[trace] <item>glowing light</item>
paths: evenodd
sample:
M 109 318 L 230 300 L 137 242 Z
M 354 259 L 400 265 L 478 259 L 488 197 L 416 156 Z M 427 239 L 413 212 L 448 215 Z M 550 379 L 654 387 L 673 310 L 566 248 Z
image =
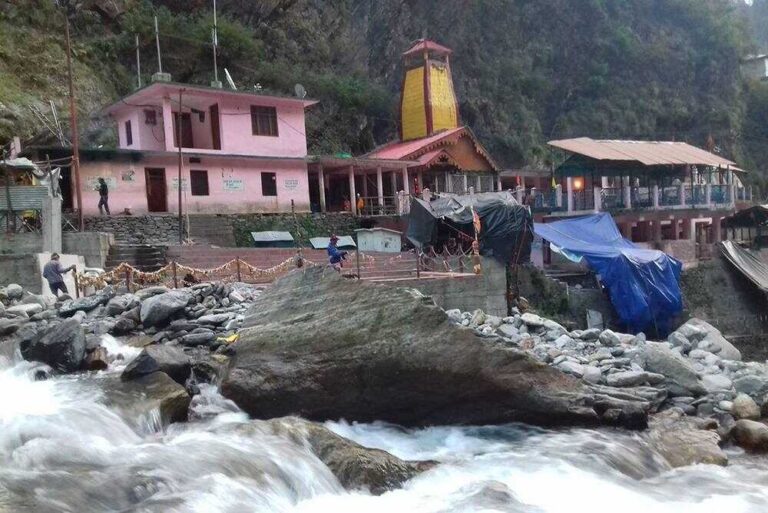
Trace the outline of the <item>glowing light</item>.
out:
M 573 181 L 573 183 L 575 190 L 581 190 L 583 186 L 583 180 L 580 178 L 575 178 Z

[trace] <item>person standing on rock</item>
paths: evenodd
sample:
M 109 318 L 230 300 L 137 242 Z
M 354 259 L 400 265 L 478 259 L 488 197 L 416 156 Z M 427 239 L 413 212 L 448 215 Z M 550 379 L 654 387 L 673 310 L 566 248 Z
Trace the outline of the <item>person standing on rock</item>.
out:
M 49 262 L 44 265 L 43 272 L 43 276 L 48 282 L 51 292 L 58 297 L 58 291 L 60 291 L 64 294 L 68 294 L 67 288 L 64 282 L 64 274 L 75 269 L 75 264 L 67 268 L 63 268 L 60 262 L 60 257 L 58 253 L 53 253 Z
M 340 273 L 343 265 L 343 260 L 345 260 L 347 255 L 347 251 L 340 251 L 337 247 L 339 237 L 334 234 L 330 236 L 329 244 L 327 248 L 327 252 L 329 257 L 329 263 L 336 271 Z
M 110 210 L 108 204 L 108 186 L 104 179 L 105 178 L 98 178 L 98 190 L 100 198 L 98 205 L 101 214 L 103 215 L 105 210 L 107 215 L 110 215 Z

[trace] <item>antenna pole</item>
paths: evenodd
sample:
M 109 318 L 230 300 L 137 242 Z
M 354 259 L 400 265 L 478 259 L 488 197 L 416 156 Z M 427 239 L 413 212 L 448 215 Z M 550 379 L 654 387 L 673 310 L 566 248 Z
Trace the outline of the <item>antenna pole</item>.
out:
M 72 151 L 73 155 L 71 165 L 74 174 L 76 195 L 76 201 L 78 212 L 78 227 L 79 231 L 84 231 L 84 224 L 81 185 L 79 163 L 79 144 L 77 118 L 77 112 L 75 102 L 72 61 L 71 57 L 70 22 L 68 13 L 65 10 L 65 22 L 66 56 L 68 72 L 69 102 Z
M 139 36 L 137 33 L 135 36 L 136 55 L 137 69 L 137 78 L 138 88 L 142 88 L 141 72 L 140 55 Z
M 217 48 L 218 44 L 217 31 L 217 23 L 216 4 L 216 0 L 213 0 L 213 31 L 212 35 L 213 49 L 214 78 L 214 81 L 218 84 L 219 79 L 218 79 L 217 56 Z
M 182 245 L 184 237 L 183 230 L 182 197 L 182 168 L 183 164 L 182 147 L 183 145 L 182 140 L 183 108 L 182 103 L 183 93 L 183 89 L 179 89 L 179 111 L 177 119 L 177 133 L 178 155 L 178 216 L 179 238 L 179 244 Z
M 158 62 L 158 69 L 159 73 L 162 73 L 162 67 L 161 52 L 160 47 L 159 34 L 158 21 L 157 16 L 154 16 L 155 37 L 156 41 L 157 52 Z

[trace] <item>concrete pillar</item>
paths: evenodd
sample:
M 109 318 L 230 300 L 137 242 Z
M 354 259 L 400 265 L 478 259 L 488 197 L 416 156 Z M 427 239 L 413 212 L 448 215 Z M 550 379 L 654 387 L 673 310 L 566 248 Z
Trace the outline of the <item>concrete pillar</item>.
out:
M 379 165 L 376 170 L 377 185 L 377 189 L 378 203 L 380 208 L 383 208 L 384 204 L 383 183 L 383 178 L 382 169 Z
M 451 175 L 450 173 L 446 171 L 445 174 L 445 188 L 446 188 L 445 192 L 451 193 L 453 191 L 453 187 Z
M 671 240 L 679 240 L 680 238 L 680 234 L 679 232 L 680 228 L 680 224 L 678 219 L 677 218 L 673 218 L 670 222 L 671 222 L 672 234 Z
M 322 213 L 326 212 L 326 194 L 325 187 L 324 170 L 321 164 L 318 170 L 319 193 L 320 199 L 320 207 Z
M 602 187 L 593 187 L 593 192 L 594 204 L 593 208 L 594 212 L 600 212 L 602 209 Z
M 392 170 L 390 175 L 391 181 L 392 191 L 393 197 L 397 195 L 398 190 L 397 185 L 397 172 Z
M 530 191 L 531 199 L 531 208 L 536 208 L 536 200 L 537 188 L 535 187 L 531 187 Z
M 695 228 L 693 219 L 682 219 L 682 236 L 683 240 L 689 240 L 693 241 L 695 236 Z
M 681 206 L 685 206 L 686 201 L 685 200 L 685 185 L 681 183 L 682 184 L 678 186 L 679 190 L 678 194 L 679 196 L 679 203 Z
M 367 202 L 369 197 L 368 185 L 367 174 L 362 174 L 363 180 L 363 197 L 364 197 Z
M 713 216 L 712 221 L 712 229 L 713 243 L 717 243 L 722 241 L 722 230 L 721 226 L 722 222 L 722 216 Z
M 566 181 L 567 197 L 567 212 L 574 212 L 574 206 L 573 185 L 573 181 L 572 177 L 567 177 Z
M 164 97 L 162 101 L 163 131 L 164 129 L 165 147 L 166 151 L 174 151 L 175 147 L 174 143 L 173 114 L 170 98 Z M 138 127 L 136 130 L 136 136 L 138 136 Z
M 421 191 L 422 190 L 424 189 L 423 170 L 420 169 L 418 172 L 417 176 L 418 180 L 418 184 Z
M 632 208 L 632 204 L 631 199 L 632 196 L 631 191 L 631 185 L 624 185 L 623 188 L 623 198 L 624 208 L 628 209 Z
M 406 195 L 410 195 L 410 187 L 407 167 L 403 167 L 402 170 L 403 179 L 404 187 L 403 189 Z
M 654 184 L 651 189 L 653 210 L 658 210 L 660 205 L 659 191 L 659 187 L 658 184 Z
M 42 211 L 42 222 L 43 252 L 53 252 L 62 253 L 62 216 L 61 212 L 62 204 L 62 199 L 48 197 L 43 200 Z
M 705 186 L 705 203 L 707 208 L 711 207 L 711 183 L 707 183 Z
M 496 190 L 500 192 L 502 189 L 502 184 L 501 177 L 499 173 L 497 173 L 496 178 L 496 186 L 497 184 Z
M 475 179 L 475 185 L 474 190 L 479 193 L 480 192 L 488 192 L 486 191 L 482 191 L 482 183 L 481 176 L 478 174 Z
M 358 215 L 356 201 L 356 190 L 354 176 L 354 166 L 349 166 L 348 171 L 349 184 L 350 196 L 350 203 L 351 211 L 353 215 Z
M 555 195 L 556 207 L 561 209 L 563 205 L 562 188 L 561 184 L 557 184 L 555 188 Z
M 523 204 L 523 200 L 524 200 L 523 196 L 524 192 L 524 188 L 520 186 L 518 186 L 515 192 L 516 198 L 518 202 L 518 203 Z
M 651 227 L 651 238 L 653 242 L 660 242 L 662 239 L 662 225 L 661 220 L 656 220 L 650 221 Z
M 462 193 L 467 193 L 469 187 L 468 184 L 468 177 L 466 173 L 462 173 L 463 181 L 463 189 Z

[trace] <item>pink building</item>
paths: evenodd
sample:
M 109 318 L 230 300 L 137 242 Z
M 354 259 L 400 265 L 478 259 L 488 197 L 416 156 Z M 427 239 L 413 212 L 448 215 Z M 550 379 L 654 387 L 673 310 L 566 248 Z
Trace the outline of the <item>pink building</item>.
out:
M 291 210 L 292 200 L 298 212 L 310 211 L 305 126 L 305 108 L 317 102 L 309 100 L 182 84 L 156 82 L 135 92 L 103 110 L 117 125 L 119 142 L 117 150 L 84 149 L 81 154 L 81 176 L 84 214 L 97 214 L 99 197 L 96 191 L 98 178 L 104 178 L 109 186 L 109 203 L 112 214 L 119 214 L 128 209 L 134 214 L 178 211 L 179 159 L 178 135 L 180 131 L 182 151 L 182 206 L 186 213 L 208 213 L 285 212 Z

